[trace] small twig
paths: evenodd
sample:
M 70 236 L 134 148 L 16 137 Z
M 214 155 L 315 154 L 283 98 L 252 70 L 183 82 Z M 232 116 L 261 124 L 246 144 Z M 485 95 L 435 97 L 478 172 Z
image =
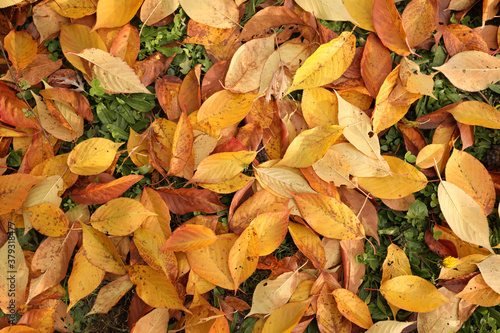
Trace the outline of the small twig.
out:
M 51 146 L 52 146 L 52 142 L 51 142 L 47 133 L 43 127 L 38 117 L 26 99 L 24 95 L 24 91 L 20 86 L 18 81 L 17 76 L 15 76 L 11 67 L 8 60 L 2 41 L 0 41 L 0 46 L 2 53 L 3 57 L 6 61 L 6 64 L 8 68 L 8 70 L 17 88 L 20 92 L 22 98 L 31 113 L 33 114 L 37 121 L 45 137 Z

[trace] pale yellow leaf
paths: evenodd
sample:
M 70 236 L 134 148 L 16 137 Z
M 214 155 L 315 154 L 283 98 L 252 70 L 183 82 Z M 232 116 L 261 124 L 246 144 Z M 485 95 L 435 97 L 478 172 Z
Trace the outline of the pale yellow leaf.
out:
M 239 12 L 234 0 L 220 0 L 216 1 L 206 0 L 180 0 L 181 6 L 188 16 L 195 21 L 212 27 L 225 29 L 232 28 L 238 25 L 239 19 Z
M 295 193 L 317 193 L 310 186 L 309 184 L 298 169 L 283 166 L 265 167 L 261 164 L 260 166 L 254 169 L 256 177 L 261 186 L 278 196 L 282 197 L 291 198 L 290 192 Z
M 498 281 L 498 277 L 500 273 L 500 255 L 492 255 L 481 262 L 477 264 L 481 273 L 483 278 L 490 288 L 492 288 L 495 292 L 500 294 L 500 281 Z
M 315 17 L 326 20 L 333 21 L 348 21 L 356 23 L 349 13 L 344 4 L 345 1 L 339 0 L 297 0 L 296 3 L 303 9 L 314 14 Z
M 380 321 L 371 326 L 369 330 L 366 331 L 366 333 L 399 333 L 403 332 L 403 330 L 414 323 L 415 322 L 401 322 L 389 320 L 385 321 Z
M 485 307 L 490 307 L 495 306 L 500 304 L 500 294 L 494 291 L 485 281 L 482 275 L 480 274 L 470 279 L 468 283 L 462 291 L 455 296 L 461 298 L 473 304 L 479 305 Z
M 493 84 L 500 80 L 500 59 L 487 53 L 480 51 L 471 50 L 462 52 L 455 55 L 443 65 L 438 67 L 433 68 L 443 73 L 454 86 L 460 89 L 473 92 L 483 90 L 488 88 L 488 84 Z
M 102 50 L 94 48 L 89 48 L 75 55 L 84 60 L 85 71 L 90 75 L 92 79 L 98 79 L 100 82 L 100 86 L 110 93 L 143 93 L 150 94 L 150 92 L 142 83 L 140 79 L 135 72 L 123 59 L 114 56 Z
M 134 325 L 130 332 L 133 333 L 140 333 L 144 332 L 153 333 L 163 333 L 168 331 L 169 323 L 169 309 L 156 308 L 139 319 Z
M 343 32 L 339 37 L 331 41 L 320 46 L 304 63 L 297 71 L 290 88 L 287 93 L 300 89 L 320 87 L 337 79 L 346 71 L 353 59 L 355 51 L 355 36 L 348 32 Z
M 327 182 L 333 181 L 336 186 L 346 185 L 349 189 L 357 186 L 356 181 L 350 179 L 351 170 L 352 170 L 351 166 L 345 159 L 344 155 L 337 151 L 330 148 L 323 157 L 312 165 L 313 169 L 320 178 Z
M 250 40 L 238 49 L 232 57 L 225 79 L 225 88 L 234 93 L 245 93 L 253 91 L 259 88 L 261 74 L 263 71 L 267 59 L 274 51 L 274 46 L 276 35 L 274 34 L 268 37 Z
M 222 194 L 226 194 L 235 192 L 245 186 L 250 182 L 254 180 L 255 178 L 246 175 L 242 173 L 238 173 L 237 175 L 231 178 L 218 183 L 197 183 L 197 185 L 217 193 Z
M 344 161 L 350 165 L 351 169 L 350 174 L 359 177 L 384 177 L 390 174 L 390 168 L 388 163 L 383 159 L 374 159 L 369 157 L 358 150 L 350 143 L 341 143 L 332 146 L 330 149 L 343 155 Z
M 140 18 L 142 22 L 146 25 L 152 25 L 163 19 L 173 13 L 179 6 L 179 0 L 145 0 L 141 8 L 140 13 Z
M 455 185 L 446 181 L 442 181 L 438 188 L 438 198 L 442 212 L 448 224 L 455 234 L 464 241 L 477 245 L 482 246 L 494 253 L 489 240 L 489 228 L 487 218 L 480 205 L 462 189 Z
M 380 159 L 380 146 L 378 137 L 373 130 L 370 119 L 366 113 L 357 107 L 351 104 L 346 101 L 336 93 L 338 101 L 338 113 L 339 125 L 344 126 L 343 134 L 351 144 L 366 155 L 374 159 Z
M 298 271 L 297 271 L 280 274 L 275 280 L 265 279 L 259 282 L 253 293 L 252 307 L 247 316 L 254 314 L 270 314 L 282 305 L 286 304 L 297 287 L 297 283 Z

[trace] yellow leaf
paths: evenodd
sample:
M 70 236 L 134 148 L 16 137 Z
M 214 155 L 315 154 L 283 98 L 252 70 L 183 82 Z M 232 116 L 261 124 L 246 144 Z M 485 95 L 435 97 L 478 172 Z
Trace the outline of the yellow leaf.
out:
M 358 177 L 358 181 L 359 185 L 372 193 L 376 197 L 383 199 L 396 199 L 405 197 L 415 192 L 422 190 L 427 184 L 427 177 L 410 164 L 396 157 L 388 156 L 383 156 L 383 157 L 389 165 L 392 173 L 385 177 Z
M 209 282 L 226 289 L 230 290 L 234 288 L 234 283 L 228 265 L 228 254 L 236 239 L 237 235 L 233 234 L 226 234 L 224 235 L 220 235 L 218 240 L 211 245 L 195 251 L 190 251 L 186 253 L 191 268 L 201 277 Z
M 410 264 L 408 259 L 404 251 L 400 249 L 397 245 L 391 244 L 387 250 L 387 255 L 383 263 L 383 272 L 382 277 L 381 284 L 388 280 L 398 276 L 407 275 L 412 275 Z M 389 302 L 389 305 L 395 318 L 399 309 L 398 307 Z
M 117 150 L 123 143 L 116 143 L 110 140 L 102 138 L 91 138 L 80 143 L 69 153 L 67 162 L 71 172 L 80 175 L 95 175 L 103 172 L 110 167 L 114 160 Z
M 373 24 L 373 8 L 374 0 L 360 0 L 354 1 L 343 1 L 343 3 L 348 12 L 359 25 L 363 29 L 371 31 L 375 31 Z
M 436 29 L 436 23 L 435 14 L 438 9 L 437 6 L 437 2 L 429 0 L 416 0 L 418 1 L 413 1 L 406 6 L 402 16 L 402 23 L 407 36 L 409 46 L 413 48 L 425 41 Z
M 311 88 L 303 90 L 302 100 L 301 105 L 304 118 L 308 124 L 309 128 L 313 128 L 319 126 L 338 125 L 338 102 L 335 94 L 323 88 Z
M 219 0 L 215 1 L 205 0 L 180 0 L 181 6 L 188 16 L 195 21 L 212 27 L 225 29 L 232 28 L 238 25 L 239 19 L 239 13 L 238 8 L 233 0 Z
M 0 2 L 0 8 L 4 8 L 13 6 L 22 2 L 24 1 L 16 0 L 3 0 L 1 1 Z
M 255 95 L 249 94 L 235 94 L 227 90 L 223 90 L 215 93 L 208 98 L 202 105 L 197 114 L 198 124 L 204 128 L 216 132 L 226 127 L 240 122 L 248 113 L 255 97 Z
M 140 18 L 142 22 L 146 25 L 152 25 L 156 23 L 175 12 L 175 11 L 179 6 L 179 0 L 145 0 L 141 8 L 140 14 Z
M 116 249 L 107 236 L 91 227 L 81 223 L 83 234 L 83 245 L 84 253 L 91 263 L 107 272 L 111 272 L 120 275 L 127 274 L 123 263 Z
M 467 91 L 478 91 L 487 89 L 489 84 L 493 84 L 500 80 L 500 59 L 481 51 L 472 50 L 468 50 L 455 55 L 443 65 L 438 67 L 434 67 L 434 69 L 442 72 L 455 87 Z
M 489 228 L 487 219 L 480 205 L 462 189 L 455 185 L 446 181 L 442 181 L 438 188 L 438 198 L 442 212 L 449 226 L 458 237 L 465 241 L 473 244 L 482 246 L 494 253 L 489 240 Z
M 240 284 L 252 275 L 257 266 L 259 257 L 259 238 L 257 232 L 253 226 L 248 226 L 238 238 L 229 252 L 228 264 L 234 284 L 234 290 L 237 291 Z
M 91 30 L 88 26 L 79 24 L 66 24 L 61 26 L 60 38 L 59 38 L 62 50 L 67 60 L 79 70 L 86 74 L 91 74 L 86 71 L 82 59 L 75 54 L 80 52 L 88 48 L 97 48 L 101 50 L 107 51 L 106 45 L 97 32 Z
M 340 312 L 348 319 L 355 324 L 363 328 L 368 329 L 373 325 L 373 323 L 370 312 L 366 303 L 362 300 L 355 294 L 346 289 L 340 288 L 336 289 L 332 293 L 338 306 Z
M 402 309 L 413 312 L 429 312 L 450 301 L 438 291 L 434 285 L 421 277 L 409 275 L 404 275 L 393 278 L 383 283 L 380 288 L 381 293 L 387 301 Z
M 165 242 L 165 238 L 153 231 L 141 228 L 139 228 L 134 233 L 134 237 L 133 239 L 139 253 L 149 266 L 159 272 L 163 273 L 168 277 L 170 281 L 176 281 L 178 270 L 176 257 L 172 251 L 160 251 L 160 249 Z
M 388 247 L 387 252 L 388 252 L 383 264 L 383 273 L 382 277 L 381 284 L 395 277 L 405 275 L 412 275 L 409 261 L 404 251 L 394 244 L 392 244 Z
M 91 216 L 91 223 L 94 228 L 108 235 L 125 236 L 135 231 L 144 222 L 147 217 L 155 215 L 136 200 L 129 198 L 116 198 L 99 207 Z
M 264 212 L 259 214 L 250 224 L 251 227 L 255 228 L 258 236 L 259 247 L 259 256 L 265 256 L 270 254 L 280 246 L 284 239 L 288 231 L 289 215 L 289 210 L 277 211 L 271 211 L 267 210 Z
M 336 93 L 337 94 L 339 114 L 338 112 L 339 125 L 344 126 L 343 134 L 352 145 L 366 155 L 374 159 L 380 159 L 380 146 L 378 136 L 373 131 L 370 119 L 366 113 L 357 107 L 351 104 L 346 101 Z
M 334 198 L 321 194 L 309 194 L 297 194 L 293 195 L 302 216 L 314 230 L 325 237 L 337 239 L 359 239 L 364 237 L 364 230 L 361 223 L 353 212 L 342 202 Z
M 91 263 L 84 254 L 83 247 L 76 254 L 73 261 L 73 267 L 68 282 L 68 292 L 70 300 L 70 304 L 68 306 L 68 311 L 81 299 L 88 295 L 98 287 L 102 281 L 106 272 Z
M 310 166 L 323 157 L 330 146 L 332 146 L 342 133 L 344 127 L 336 125 L 331 125 L 329 126 L 320 126 L 301 132 L 291 143 L 288 147 L 286 152 L 282 160 L 277 164 L 290 167 L 303 168 Z
M 342 76 L 352 62 L 355 51 L 355 36 L 348 32 L 343 32 L 339 37 L 327 43 L 321 45 L 304 63 L 297 71 L 293 80 L 292 85 L 289 89 L 288 93 L 299 89 L 314 88 L 330 83 Z
M 214 192 L 222 194 L 233 193 L 247 185 L 247 184 L 255 179 L 242 173 L 240 173 L 235 176 L 225 181 L 213 184 L 207 183 L 198 183 L 197 185 Z
M 22 215 L 28 218 L 35 229 L 42 234 L 51 237 L 60 237 L 66 234 L 69 223 L 68 219 L 64 213 L 59 207 L 47 202 L 25 208 Z
M 247 317 L 254 314 L 269 314 L 273 312 L 282 305 L 286 304 L 297 287 L 298 270 L 293 272 L 287 272 L 280 275 L 275 280 L 265 279 L 259 282 L 253 293 L 252 306 L 251 310 L 247 315 Z
M 251 40 L 239 47 L 232 57 L 225 79 L 225 87 L 235 93 L 247 93 L 255 90 L 259 88 L 261 75 L 263 71 L 267 59 L 274 51 L 274 46 L 276 35 L 274 34 L 268 37 Z
M 420 168 L 429 168 L 437 165 L 442 159 L 446 149 L 448 145 L 446 144 L 428 144 L 423 148 L 419 151 L 415 164 Z
M 64 17 L 71 18 L 80 18 L 85 16 L 94 14 L 97 8 L 95 4 L 92 0 L 80 0 L 76 1 L 72 0 L 55 0 L 47 3 L 47 5 L 60 15 Z
M 197 182 L 217 184 L 223 182 L 236 176 L 249 164 L 255 159 L 257 152 L 251 151 L 239 151 L 237 152 L 229 152 L 217 153 L 209 156 L 202 160 L 198 166 L 197 170 L 193 177 L 191 178 L 190 183 Z
M 160 251 L 182 251 L 184 252 L 195 251 L 211 245 L 217 241 L 217 237 L 213 231 L 207 227 L 201 225 L 185 224 L 176 229 L 168 239 L 161 247 Z
M 178 309 L 187 311 L 179 297 L 175 288 L 165 275 L 157 272 L 148 266 L 142 265 L 133 265 L 128 268 L 130 279 L 137 286 L 136 290 L 139 297 L 147 304 L 156 308 L 163 308 Z
M 309 306 L 311 298 L 307 299 L 307 300 L 300 302 L 289 303 L 282 306 L 274 311 L 267 319 L 262 330 L 262 333 L 274 333 L 278 332 L 283 333 L 290 333 L 296 325 L 297 325 Z
M 96 14 L 96 23 L 94 26 L 93 31 L 94 31 L 100 28 L 111 28 L 120 27 L 128 23 L 135 15 L 141 6 L 144 0 L 104 0 L 98 2 Z
M 500 294 L 494 291 L 485 281 L 482 275 L 479 274 L 470 279 L 468 283 L 462 291 L 455 296 L 461 298 L 473 304 L 474 304 L 486 307 L 491 307 L 500 304 Z
M 481 126 L 496 129 L 500 129 L 500 111 L 486 103 L 477 101 L 467 101 L 456 104 L 453 108 L 446 110 L 452 114 L 457 121 L 464 124 Z
M 326 262 L 325 251 L 322 243 L 319 237 L 312 231 L 308 228 L 300 224 L 291 222 L 288 227 L 294 243 L 298 248 L 306 257 L 310 259 L 312 263 L 317 269 L 322 270 L 324 269 Z
M 487 170 L 481 162 L 468 153 L 455 149 L 452 155 L 446 165 L 446 180 L 458 186 L 466 192 L 480 204 L 487 216 L 493 211 L 496 198 L 495 190 L 493 182 Z
M 140 79 L 132 68 L 121 58 L 113 56 L 107 52 L 96 48 L 89 48 L 75 55 L 84 60 L 83 65 L 84 63 L 85 72 L 91 76 L 91 79 L 97 79 L 100 81 L 100 85 L 110 93 L 114 94 L 123 93 L 143 93 L 150 94 L 150 92 L 142 83 Z
M 36 57 L 37 53 L 37 43 L 33 40 L 32 36 L 25 31 L 19 31 L 11 30 L 9 34 L 5 36 L 4 43 L 5 50 L 7 51 L 9 59 L 12 63 L 16 70 L 20 70 L 24 68 Z

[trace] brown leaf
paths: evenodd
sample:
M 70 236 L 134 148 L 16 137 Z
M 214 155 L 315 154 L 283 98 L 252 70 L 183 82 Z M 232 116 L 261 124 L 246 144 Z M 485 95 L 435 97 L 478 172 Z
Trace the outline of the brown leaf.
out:
M 413 52 L 412 51 L 407 43 L 407 38 L 401 19 L 394 3 L 392 0 L 375 0 L 373 7 L 373 24 L 376 32 L 384 45 L 394 52 L 401 55 L 406 56 Z
M 479 33 L 468 27 L 463 25 L 457 24 L 451 24 L 447 26 L 443 36 L 446 48 L 450 56 L 451 57 L 461 52 L 469 50 L 473 50 L 485 52 L 490 51 L 486 43 Z
M 166 203 L 171 211 L 175 214 L 183 214 L 195 211 L 202 211 L 208 213 L 214 213 L 227 208 L 220 201 L 217 195 L 211 191 L 207 190 L 192 188 L 183 188 L 171 190 L 159 187 L 158 192 Z
M 361 61 L 361 73 L 367 89 L 372 97 L 376 98 L 381 87 L 386 77 L 388 76 L 392 69 L 392 61 L 390 55 L 390 51 L 384 46 L 380 40 L 374 33 L 370 33 L 370 34 L 365 45 L 363 55 Z

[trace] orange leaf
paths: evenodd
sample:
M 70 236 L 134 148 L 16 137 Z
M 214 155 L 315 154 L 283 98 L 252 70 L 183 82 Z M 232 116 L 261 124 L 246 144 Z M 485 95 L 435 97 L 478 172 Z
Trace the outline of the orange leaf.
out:
M 322 270 L 325 266 L 326 262 L 325 251 L 322 243 L 318 236 L 308 228 L 300 224 L 291 222 L 288 227 L 291 235 L 295 244 L 298 248 L 305 256 L 311 260 L 313 264 L 317 269 Z
M 137 28 L 127 23 L 119 32 L 109 51 L 110 54 L 114 56 L 119 57 L 125 61 L 129 66 L 133 67 L 140 50 L 140 37 Z
M 128 189 L 144 177 L 140 175 L 128 175 L 106 183 L 90 183 L 85 189 L 81 190 L 76 189 L 71 192 L 71 198 L 74 202 L 87 205 L 108 203 L 107 202 L 120 196 Z
M 252 275 L 257 266 L 259 254 L 259 238 L 257 232 L 253 226 L 251 225 L 243 231 L 243 232 L 237 239 L 229 252 L 228 260 L 228 264 L 231 275 L 234 282 L 234 290 L 237 291 L 240 284 Z
M 0 196 L 3 198 L 0 201 L 0 215 L 8 213 L 15 209 L 20 208 L 26 198 L 31 187 L 40 181 L 35 177 L 30 175 L 24 174 L 9 174 L 11 175 L 0 176 Z
M 174 134 L 172 145 L 172 158 L 170 162 L 170 168 L 168 174 L 171 175 L 175 175 L 181 172 L 188 164 L 193 153 L 193 146 L 194 138 L 192 126 L 187 117 L 187 112 L 182 112 L 182 113 L 176 127 Z M 192 170 L 194 166 L 192 164 L 190 167 L 192 176 Z
M 60 237 L 66 234 L 69 223 L 68 219 L 62 210 L 54 204 L 47 202 L 24 208 L 23 211 L 25 215 L 30 221 L 34 228 L 42 234 L 51 237 Z
M 365 302 L 360 299 L 357 295 L 346 289 L 340 288 L 333 291 L 333 295 L 338 306 L 340 312 L 349 320 L 362 328 L 369 329 L 373 324 L 370 312 Z
M 12 30 L 5 38 L 4 42 L 5 50 L 7 51 L 9 59 L 14 67 L 18 70 L 20 70 L 24 68 L 34 59 L 37 54 L 37 43 L 33 40 L 32 36 L 25 31 L 18 31 Z
M 185 252 L 198 250 L 211 245 L 217 241 L 217 237 L 212 230 L 202 225 L 184 224 L 176 229 L 163 245 L 161 246 L 160 251 L 183 251 Z
M 406 41 L 407 36 L 404 30 L 402 22 L 393 0 L 374 0 L 373 13 L 373 24 L 378 36 L 384 45 L 394 52 L 403 56 L 407 56 L 412 52 Z
M 365 45 L 361 62 L 361 73 L 367 89 L 372 97 L 376 98 L 381 87 L 385 79 L 390 73 L 392 69 L 392 60 L 390 56 L 390 51 L 382 43 L 378 37 L 373 32 L 368 37 Z

